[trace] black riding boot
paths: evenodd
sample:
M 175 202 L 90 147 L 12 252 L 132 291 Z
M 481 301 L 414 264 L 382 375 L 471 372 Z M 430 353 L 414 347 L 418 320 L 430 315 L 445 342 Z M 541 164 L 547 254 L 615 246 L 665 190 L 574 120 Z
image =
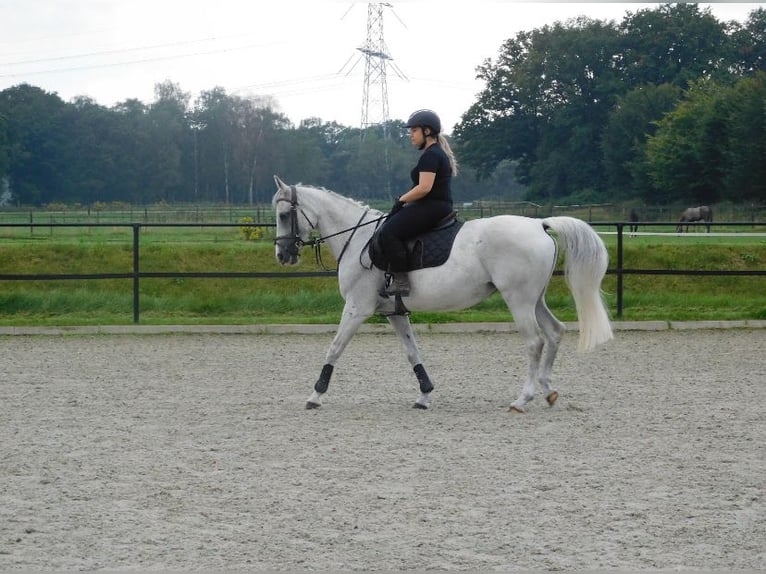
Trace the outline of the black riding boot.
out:
M 407 272 L 394 272 L 391 279 L 384 292 L 386 295 L 393 296 L 399 295 L 400 296 L 408 296 L 410 292 L 410 285 Z

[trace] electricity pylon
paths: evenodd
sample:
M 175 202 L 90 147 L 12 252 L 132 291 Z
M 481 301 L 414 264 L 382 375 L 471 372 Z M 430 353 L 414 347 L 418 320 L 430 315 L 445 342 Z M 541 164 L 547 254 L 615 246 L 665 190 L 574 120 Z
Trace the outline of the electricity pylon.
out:
M 365 64 L 361 118 L 360 126 L 363 134 L 366 127 L 377 125 L 382 125 L 384 130 L 384 137 L 387 137 L 387 125 L 389 118 L 387 79 L 387 69 L 390 68 L 399 78 L 408 79 L 395 64 L 388 52 L 384 37 L 384 21 L 383 14 L 384 8 L 393 8 L 390 3 L 368 3 L 366 42 L 357 49 L 364 57 Z M 349 70 L 347 74 L 351 72 L 359 60 L 356 61 Z M 346 67 L 348 61 L 341 70 Z

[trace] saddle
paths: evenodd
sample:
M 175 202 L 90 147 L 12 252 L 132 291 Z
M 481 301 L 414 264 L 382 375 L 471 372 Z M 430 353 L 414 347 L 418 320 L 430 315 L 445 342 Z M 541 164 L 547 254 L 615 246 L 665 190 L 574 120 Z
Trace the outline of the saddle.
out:
M 434 228 L 406 242 L 408 257 L 408 264 L 407 271 L 440 266 L 446 262 L 450 255 L 454 241 L 464 222 L 457 220 L 457 212 L 453 211 L 452 213 L 438 222 Z M 388 270 L 388 262 L 379 241 L 379 228 L 370 241 L 368 252 L 373 265 L 382 270 Z

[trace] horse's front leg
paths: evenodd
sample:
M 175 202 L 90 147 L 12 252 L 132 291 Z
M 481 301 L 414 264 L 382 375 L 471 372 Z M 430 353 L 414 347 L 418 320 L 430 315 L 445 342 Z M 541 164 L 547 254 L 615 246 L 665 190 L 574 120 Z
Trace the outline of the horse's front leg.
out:
M 306 404 L 306 409 L 314 409 L 321 406 L 321 398 L 327 391 L 334 368 L 335 363 L 342 354 L 348 344 L 363 322 L 370 316 L 373 312 L 362 312 L 353 302 L 347 301 L 335 336 L 327 352 L 325 361 L 319 377 L 314 386 L 314 390 Z
M 419 349 L 415 340 L 411 324 L 407 316 L 397 315 L 388 316 L 389 323 L 392 325 L 404 346 L 409 361 L 412 366 L 418 380 L 421 394 L 412 407 L 420 409 L 427 409 L 430 405 L 430 394 L 434 387 L 422 363 Z

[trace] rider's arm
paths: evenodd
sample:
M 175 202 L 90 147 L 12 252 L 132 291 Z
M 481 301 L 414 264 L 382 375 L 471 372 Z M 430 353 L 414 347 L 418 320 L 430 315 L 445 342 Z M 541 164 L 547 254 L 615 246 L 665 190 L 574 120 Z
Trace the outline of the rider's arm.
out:
M 431 190 L 435 181 L 436 173 L 434 172 L 420 171 L 418 184 L 406 193 L 400 196 L 399 200 L 405 203 L 416 201 L 426 196 Z

